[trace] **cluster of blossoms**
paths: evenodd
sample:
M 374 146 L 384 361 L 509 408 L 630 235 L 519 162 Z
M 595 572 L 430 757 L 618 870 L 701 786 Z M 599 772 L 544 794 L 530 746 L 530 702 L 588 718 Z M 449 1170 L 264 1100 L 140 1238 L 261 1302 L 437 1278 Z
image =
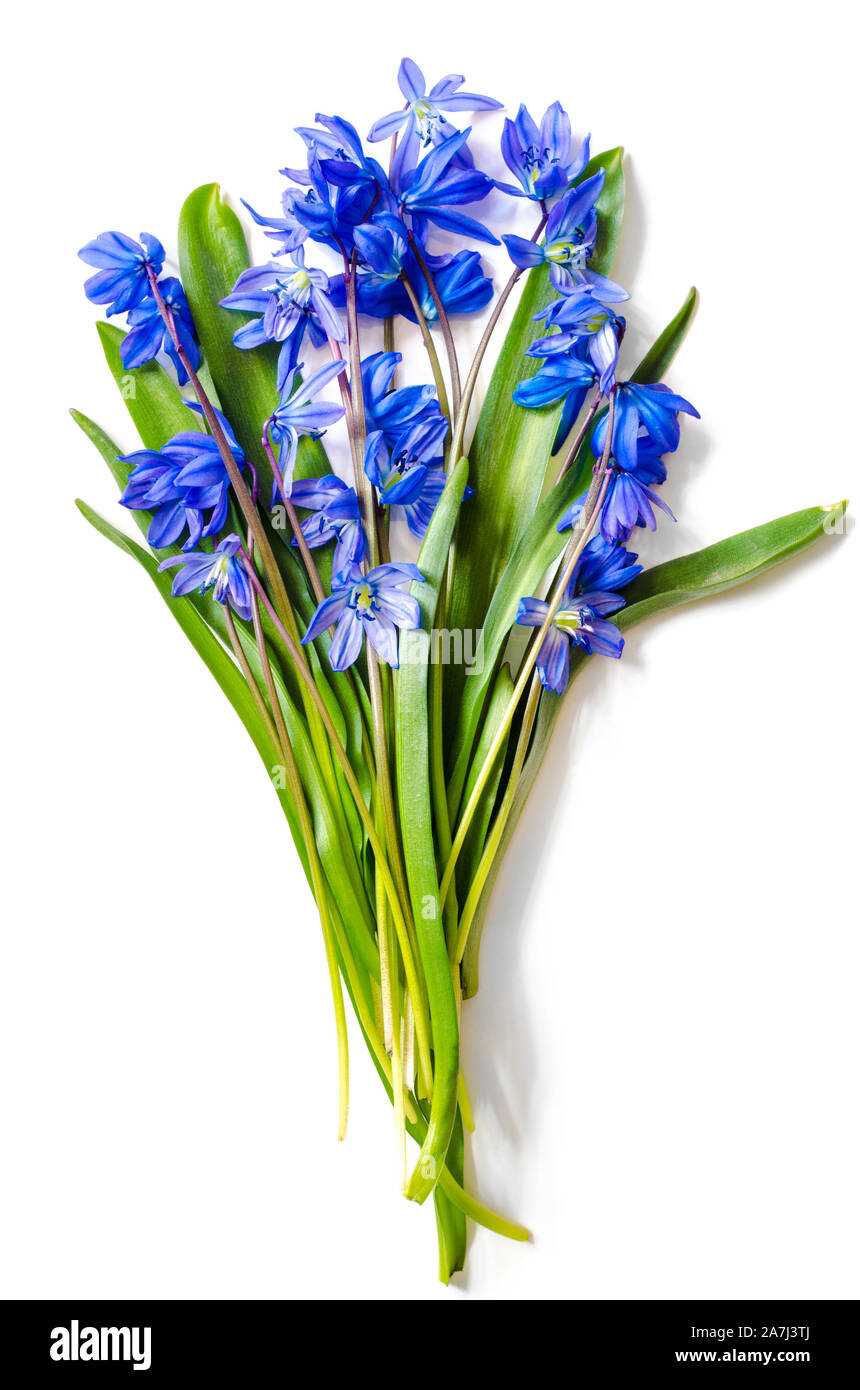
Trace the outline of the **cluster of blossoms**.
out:
M 164 351 L 173 362 L 181 386 L 189 380 L 183 355 L 196 371 L 200 361 L 191 315 L 182 286 L 174 276 L 158 280 L 164 264 L 165 252 L 161 243 L 151 234 L 142 232 L 139 243 L 119 231 L 101 233 L 77 253 L 85 263 L 99 269 L 84 284 L 85 295 L 94 303 L 107 306 L 106 315 L 126 314 L 129 330 L 120 347 L 123 364 L 127 369 L 140 367 Z M 162 306 L 166 306 L 182 349 L 181 354 L 166 323 Z
M 619 592 L 641 569 L 625 546 L 636 527 L 655 527 L 654 506 L 670 512 L 653 489 L 666 479 L 665 456 L 679 444 L 679 412 L 696 413 L 691 404 L 665 387 L 616 379 L 626 320 L 617 313 L 629 294 L 593 267 L 604 170 L 589 172 L 589 138 L 576 147 L 567 113 L 556 101 L 538 124 L 524 107 L 504 123 L 500 153 L 515 182 L 502 181 L 477 168 L 468 144 L 471 129 L 452 126 L 450 113 L 497 109 L 500 102 L 463 90 L 463 77 L 447 75 L 429 89 L 417 65 L 405 58 L 398 73 L 403 105 L 371 126 L 369 144 L 392 140 L 387 169 L 367 151 L 356 127 L 338 116 L 317 115 L 314 126 L 299 127 L 306 162 L 282 171 L 287 180 L 277 217 L 247 210 L 275 246 L 272 260 L 244 271 L 221 305 L 250 316 L 234 333 L 234 345 L 243 352 L 278 343 L 277 402 L 260 428 L 274 478 L 271 501 L 305 513 L 292 543 L 307 551 L 333 543 L 332 593 L 321 601 L 303 639 L 307 643 L 334 626 L 329 658 L 336 671 L 355 663 L 365 636 L 383 662 L 398 665 L 397 629 L 418 626 L 419 606 L 401 587 L 423 577 L 413 564 L 383 563 L 368 531 L 398 510 L 414 536 L 423 537 L 463 439 L 470 398 L 450 409 L 432 333 L 451 345 L 450 318 L 484 309 L 494 289 L 473 247 L 440 254 L 431 250 L 434 227 L 478 243 L 499 244 L 484 222 L 463 211 L 496 190 L 538 204 L 541 220 L 533 238 L 503 235 L 514 275 L 546 265 L 554 297 L 536 315 L 542 329 L 527 353 L 542 364 L 515 389 L 514 402 L 527 409 L 561 408 L 553 453 L 563 450 L 589 399 L 585 422 L 569 449 L 562 473 L 590 448 L 601 485 L 592 517 L 583 496 L 559 521 L 559 531 L 598 528 L 582 549 L 557 604 L 523 597 L 516 622 L 544 630 L 536 666 L 544 688 L 561 694 L 568 682 L 570 647 L 618 657 L 624 641 L 608 617 L 625 604 Z M 128 455 L 131 470 L 122 503 L 152 513 L 148 539 L 155 548 L 182 546 L 172 592 L 209 591 L 246 621 L 252 616 L 252 561 L 231 520 L 231 471 L 250 467 L 228 421 L 215 413 L 221 436 L 188 430 L 158 449 Z M 160 276 L 165 252 L 156 238 L 107 232 L 79 252 L 98 272 L 84 286 L 90 299 L 128 317 L 129 331 L 120 348 L 125 367 L 136 367 L 164 352 L 173 362 L 181 385 L 194 376 L 200 358 L 187 301 L 178 279 Z M 361 358 L 357 324 L 361 316 L 395 325 L 399 318 L 421 326 L 433 371 L 434 384 L 397 386 L 401 354 L 388 348 Z M 294 477 L 299 440 L 318 436 L 346 416 L 355 467 L 354 486 L 333 474 L 307 479 Z M 307 263 L 313 242 L 338 258 L 334 274 Z M 308 351 L 326 351 L 326 364 L 306 372 Z M 320 397 L 337 380 L 340 404 Z
M 406 1196 L 421 1203 L 433 1193 L 442 1279 L 464 1266 L 467 1217 L 520 1241 L 529 1234 L 463 1191 L 463 1133 L 471 1127 L 460 1059 L 460 1005 L 477 987 L 478 936 L 495 869 L 545 745 L 544 735 L 583 656 L 621 657 L 626 626 L 643 610 L 636 528 L 655 528 L 668 456 L 679 446 L 680 414 L 696 414 L 687 400 L 621 365 L 628 291 L 608 277 L 624 199 L 619 153 L 594 158 L 557 100 L 537 120 L 523 105 L 503 123 L 498 158 L 485 160 L 468 124 L 501 107 L 453 73 L 431 82 L 406 58 L 399 68 L 400 103 L 362 133 L 342 116 L 321 114 L 297 130 L 303 158 L 284 170 L 280 209 L 244 203 L 268 254 L 236 263 L 236 217 L 207 187 L 187 199 L 180 222 L 185 287 L 165 269 L 165 248 L 153 237 L 104 232 L 79 253 L 97 272 L 85 283 L 87 297 L 128 321 L 118 350 L 125 369 L 151 364 L 126 395 L 145 446 L 123 457 L 124 504 L 146 531 L 157 562 L 128 547 L 179 604 L 176 615 L 236 708 L 273 778 L 319 910 L 337 1031 L 340 1138 L 348 1125 L 349 1057 L 344 985 L 393 1106 Z M 525 284 L 471 444 L 484 356 L 517 285 Z M 458 358 L 457 322 L 487 310 L 469 369 Z M 666 357 L 696 304 L 692 294 L 655 355 Z M 427 369 L 409 373 L 413 348 L 426 354 Z M 422 1146 L 409 1176 L 407 1136 Z M 557 571 L 536 588 L 554 556 Z M 98 528 L 125 545 L 109 522 Z M 109 342 L 109 366 L 123 377 Z

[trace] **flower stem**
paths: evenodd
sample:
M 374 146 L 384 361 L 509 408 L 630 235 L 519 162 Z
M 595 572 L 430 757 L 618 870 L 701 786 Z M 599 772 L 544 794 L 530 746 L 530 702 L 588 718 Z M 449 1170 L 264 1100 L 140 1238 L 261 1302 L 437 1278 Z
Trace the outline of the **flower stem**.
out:
M 546 615 L 525 657 L 505 713 L 489 748 L 460 821 L 440 887 L 440 902 L 444 904 L 451 885 L 458 857 L 481 797 L 538 657 L 541 646 L 563 598 L 566 587 L 597 519 L 608 482 L 607 470 L 613 432 L 615 401 L 615 388 L 611 389 L 609 401 L 609 418 L 606 445 L 578 520 L 575 526 L 564 558 L 562 572 L 548 605 Z
M 235 495 L 253 535 L 271 586 L 276 607 L 285 625 L 295 627 L 291 606 L 264 526 L 230 448 L 218 417 L 184 349 L 175 326 L 171 309 L 165 304 L 154 273 L 148 265 L 147 270 L 151 291 L 170 336 L 177 354 L 187 374 L 209 428 L 215 441 Z
M 468 1193 L 458 1184 L 447 1168 L 443 1168 L 438 1180 L 439 1186 L 452 1203 L 468 1217 L 485 1228 L 515 1241 L 524 1242 L 530 1240 L 530 1233 L 526 1227 L 510 1221 L 489 1209 Z
M 514 758 L 503 799 L 499 807 L 460 917 L 458 935 L 452 954 L 452 962 L 458 967 L 464 955 L 472 923 L 488 877 L 498 852 L 503 834 L 508 821 L 530 741 L 541 693 L 540 679 L 535 671 L 532 675 L 531 686 L 520 729 Z
M 457 463 L 462 454 L 468 415 L 478 376 L 487 348 L 509 297 L 522 275 L 522 268 L 516 268 L 498 298 L 488 321 L 469 370 L 460 405 L 455 408 L 457 416 L 451 454 L 452 465 Z M 531 240 L 537 241 L 546 224 L 548 215 L 545 210 Z
M 338 1139 L 344 1140 L 347 1128 L 349 1097 L 349 1070 L 346 1020 L 336 944 L 329 915 L 326 887 L 307 804 L 273 679 L 260 617 L 259 605 L 255 599 L 252 603 L 253 626 L 271 709 L 277 730 L 276 750 L 280 753 L 306 848 L 310 873 L 321 923 L 335 1015 L 337 1043 L 339 1084 Z M 227 628 L 236 659 L 252 693 L 258 689 L 239 639 L 229 607 L 225 606 Z
M 602 398 L 599 391 L 595 398 L 592 402 L 580 428 L 557 475 L 556 484 L 563 478 L 573 465 L 586 437 L 588 430 L 600 404 Z
M 272 592 L 274 608 L 283 629 L 288 633 L 294 647 L 298 646 L 298 628 L 285 585 L 260 514 L 242 476 L 217 415 L 185 351 L 175 326 L 172 310 L 166 305 L 151 267 L 146 268 L 153 297 L 173 342 L 177 354 L 184 367 L 218 449 L 232 488 L 260 555 Z M 318 714 L 304 690 L 302 696 L 312 740 L 318 755 L 321 771 L 330 793 L 337 794 L 332 763 Z
M 348 757 L 329 713 L 300 650 L 282 624 L 249 559 L 245 554 L 244 563 L 252 586 L 258 594 L 272 622 L 284 643 L 302 681 L 307 687 L 327 733 L 371 845 L 377 870 L 382 878 L 394 921 L 404 965 L 407 985 L 412 996 L 419 1055 L 427 1075 L 431 1075 L 429 1022 L 424 1004 L 409 932 L 400 899 L 384 849 L 372 817 L 369 813 Z
M 370 690 L 375 755 L 381 822 L 379 829 L 384 833 L 388 847 L 389 860 L 399 896 L 404 908 L 404 914 L 413 948 L 418 952 L 410 911 L 407 906 L 410 900 L 400 846 L 400 839 L 395 810 L 389 756 L 383 694 L 378 659 L 368 642 L 367 665 Z
M 364 403 L 356 294 L 356 256 L 354 252 L 352 258 L 346 261 L 346 292 L 350 378 L 349 384 L 352 402 L 351 434 L 353 442 L 353 460 L 356 492 L 358 497 L 368 542 L 369 566 L 373 569 L 379 562 L 379 549 L 374 488 L 364 471 L 364 454 L 366 435 L 366 420 Z
M 438 356 L 431 331 L 419 301 L 404 271 L 400 277 L 414 311 L 421 331 L 436 386 L 438 399 L 441 411 L 448 419 L 450 428 L 452 424 L 449 402 Z
M 395 811 L 388 751 L 388 731 L 377 655 L 367 643 L 367 665 L 382 829 L 387 839 L 389 861 L 402 907 L 402 915 L 414 955 L 417 960 L 417 946 L 409 905 L 409 895 L 400 847 L 400 839 Z M 356 253 L 347 262 L 347 306 L 350 365 L 350 384 L 355 442 L 354 461 L 363 465 L 356 468 L 356 485 L 368 538 L 370 568 L 376 567 L 380 560 L 375 490 L 363 467 L 366 427 L 356 295 Z
M 281 499 L 283 503 L 314 594 L 318 605 L 326 597 L 316 565 L 300 524 L 293 504 L 286 492 L 283 478 L 270 441 L 269 430 L 271 421 L 266 421 L 261 442 L 270 464 Z
M 460 411 L 461 391 L 459 366 L 455 344 L 449 319 L 431 271 L 428 266 L 417 238 L 410 230 L 409 242 L 428 287 L 435 306 L 440 329 L 445 343 L 448 360 L 454 416 L 458 415 Z M 453 462 L 457 461 L 452 454 Z

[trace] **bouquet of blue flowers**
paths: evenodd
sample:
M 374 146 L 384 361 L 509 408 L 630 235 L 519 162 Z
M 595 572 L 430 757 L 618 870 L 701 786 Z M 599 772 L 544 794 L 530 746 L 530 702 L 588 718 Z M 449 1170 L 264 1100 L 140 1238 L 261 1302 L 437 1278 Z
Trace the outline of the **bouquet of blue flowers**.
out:
M 246 209 L 273 244 L 268 263 L 251 266 L 242 224 L 213 184 L 194 190 L 179 214 L 178 277 L 165 272 L 166 250 L 153 234 L 101 233 L 78 253 L 93 270 L 85 295 L 128 326 L 99 323 L 101 346 L 141 440 L 126 454 L 87 416 L 72 412 L 111 470 L 145 545 L 78 502 L 86 519 L 141 566 L 235 709 L 268 770 L 319 912 L 339 1047 L 338 1137 L 346 1135 L 348 1102 L 347 998 L 393 1110 L 407 1198 L 434 1201 L 443 1281 L 465 1264 L 468 1219 L 518 1241 L 528 1233 L 464 1190 L 464 1136 L 473 1126 L 459 1048 L 461 1005 L 477 992 L 479 946 L 495 878 L 573 680 L 592 655 L 620 659 L 628 631 L 642 619 L 752 579 L 837 528 L 845 506 L 802 510 L 650 569 L 630 543 L 669 510 L 659 493 L 691 404 L 663 381 L 697 308 L 694 290 L 638 365 L 621 367 L 628 291 L 609 277 L 625 210 L 622 149 L 593 155 L 556 100 L 537 122 L 524 106 L 503 124 L 498 166 L 485 173 L 451 116 L 501 108 L 448 74 L 429 88 L 417 64 L 404 58 L 398 74 L 402 103 L 372 125 L 366 144 L 347 119 L 322 115 L 298 130 L 306 161 L 288 169 L 277 216 Z M 502 235 L 512 268 L 498 294 L 476 248 L 499 239 L 473 212 L 494 188 L 534 206 L 533 236 Z M 476 399 L 482 366 L 508 302 L 519 293 L 483 401 Z M 458 345 L 455 320 L 484 312 L 487 322 L 470 363 Z M 427 382 L 404 382 L 402 347 L 413 338 L 426 356 Z M 334 471 L 323 440 L 343 430 L 346 478 Z

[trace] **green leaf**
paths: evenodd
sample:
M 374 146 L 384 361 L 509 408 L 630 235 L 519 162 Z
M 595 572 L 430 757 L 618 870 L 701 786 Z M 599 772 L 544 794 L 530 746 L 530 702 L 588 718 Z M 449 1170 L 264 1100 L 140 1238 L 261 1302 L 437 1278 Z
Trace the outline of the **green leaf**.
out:
M 363 732 L 359 706 L 352 688 L 344 675 L 323 670 L 318 652 L 311 646 L 308 655 L 321 693 L 365 794 L 369 794 L 369 781 L 362 748 Z M 151 421 L 164 420 L 164 410 L 152 402 L 170 402 L 172 384 L 159 367 L 155 373 L 143 368 L 145 384 L 134 397 L 135 404 L 148 412 L 139 421 L 144 431 L 160 428 Z M 71 416 L 95 446 L 108 466 L 119 488 L 124 488 L 128 478 L 128 466 L 118 461 L 119 449 L 102 429 L 79 411 L 71 410 Z M 285 577 L 292 600 L 306 623 L 316 606 L 308 593 L 294 555 L 282 549 Z M 192 603 L 226 646 L 229 642 L 221 606 L 208 595 L 192 594 L 186 601 Z M 338 782 L 342 795 L 342 808 L 357 854 L 361 855 L 364 843 L 363 831 L 346 785 Z M 298 682 L 288 657 L 279 665 L 272 655 L 273 666 L 279 679 L 287 671 L 286 686 L 293 702 L 300 698 Z M 120 366 L 117 331 L 110 329 L 106 340 L 113 355 L 108 359 L 114 371 Z M 280 640 L 264 613 L 263 620 L 267 641 L 276 652 L 281 650 Z M 133 511 L 132 516 L 145 536 L 152 516 L 151 512 Z M 260 680 L 260 668 L 255 646 L 251 642 L 246 652 L 256 677 Z M 331 639 L 327 635 L 317 641 L 323 652 L 327 652 Z M 164 557 L 181 553 L 179 545 L 164 549 Z M 237 619 L 240 633 L 248 627 Z
M 157 560 L 137 542 L 117 528 L 78 498 L 75 503 L 84 517 L 99 533 L 136 561 L 147 574 L 177 622 L 210 671 L 235 710 L 250 736 L 270 775 L 278 763 L 279 759 L 248 687 L 236 664 L 191 602 L 175 602 L 171 595 L 172 575 L 168 572 L 159 572 Z M 287 790 L 275 788 L 287 818 L 310 883 L 307 860 L 294 806 Z
M 464 1213 L 451 1202 L 438 1183 L 433 1193 L 437 1230 L 439 1258 L 439 1279 L 447 1285 L 452 1275 L 464 1268 L 467 1242 L 467 1222 Z M 458 1113 L 446 1157 L 446 1166 L 461 1188 L 464 1182 L 464 1136 L 461 1118 Z
M 433 1094 L 427 1132 L 416 1167 L 407 1187 L 407 1195 L 420 1202 L 427 1198 L 443 1166 L 457 1111 L 457 1086 L 459 1070 L 459 1039 L 457 1011 L 440 907 L 430 793 L 428 709 L 427 690 L 431 635 L 451 540 L 468 475 L 466 459 L 457 464 L 434 511 L 418 557 L 418 566 L 425 580 L 411 586 L 421 612 L 421 629 L 401 634 L 401 665 L 397 672 L 395 693 L 396 769 L 404 858 L 413 914 L 430 1010 L 434 1057 Z
M 583 448 L 583 462 L 571 469 L 534 510 L 495 590 L 483 623 L 484 669 L 482 675 L 465 679 L 451 751 L 451 774 L 449 786 L 449 809 L 452 821 L 456 816 L 472 757 L 472 749 L 497 665 L 515 620 L 520 598 L 538 593 L 543 577 L 564 550 L 568 537 L 557 532 L 557 525 L 563 514 L 585 489 L 587 475 L 592 465 L 587 440 Z M 698 301 L 697 291 L 691 290 L 681 309 L 657 340 L 635 372 L 634 377 L 645 368 L 660 376 L 670 366 L 691 324 Z
M 225 413 L 248 459 L 254 463 L 266 489 L 271 487 L 271 473 L 261 443 L 263 426 L 277 404 L 276 375 L 277 348 L 236 349 L 232 335 L 254 316 L 220 307 L 219 301 L 231 293 L 239 275 L 251 265 L 246 240 L 239 218 L 223 199 L 217 182 L 198 187 L 187 197 L 180 213 L 178 241 L 181 276 L 199 341 Z M 319 441 L 302 439 L 296 466 L 296 477 L 316 476 L 330 471 L 325 451 Z
M 182 431 L 195 430 L 205 431 L 205 426 L 198 414 L 189 410 L 178 387 L 155 360 L 139 368 L 128 370 L 124 367 L 120 355 L 120 344 L 127 334 L 114 325 L 101 321 L 97 327 L 106 360 L 145 448 L 157 451 L 174 435 Z M 117 479 L 123 487 L 125 481 Z
M 539 362 L 523 355 L 540 331 L 533 316 L 554 297 L 547 267 L 540 267 L 526 274 L 520 299 L 493 372 L 469 454 L 471 484 L 477 494 L 473 503 L 464 509 L 459 524 L 450 620 L 453 629 L 470 632 L 479 629 L 494 588 L 541 496 L 550 453 L 561 413 L 561 405 L 534 411 L 515 404 L 511 395 L 519 382 L 537 373 Z M 624 202 L 623 151 L 619 148 L 596 156 L 582 175 L 583 180 L 604 167 L 607 177 L 597 206 L 598 238 L 591 264 L 604 275 L 609 272 L 621 230 Z M 448 715 L 454 709 L 464 677 L 452 667 L 445 685 L 449 688 Z
M 644 572 L 626 590 L 627 606 L 611 619 L 625 633 L 644 619 L 751 581 L 775 566 L 789 560 L 826 535 L 836 533 L 848 503 L 841 502 L 830 508 L 815 507 L 795 512 Z M 496 877 L 505 852 L 547 750 L 564 698 L 543 692 L 531 746 L 514 798 L 510 817 L 471 928 L 470 943 L 480 936 Z M 477 951 L 468 951 L 463 962 L 463 996 L 471 997 L 478 989 Z M 579 650 L 571 654 L 571 683 L 589 658 Z
M 73 409 L 69 412 L 73 419 L 92 442 L 107 465 L 119 488 L 124 490 L 128 477 L 128 465 L 118 461 L 119 448 L 101 428 L 81 412 Z M 187 601 L 195 607 L 206 625 L 213 630 L 226 646 L 228 639 L 222 608 L 210 595 L 196 593 L 189 596 Z M 152 512 L 134 510 L 129 513 L 145 537 L 146 536 Z M 179 544 L 164 548 L 162 559 L 182 553 Z M 110 538 L 117 544 L 116 536 L 127 539 L 122 531 L 112 528 Z M 169 593 L 172 576 L 164 575 L 164 591 Z M 100 518 L 104 526 L 109 526 L 107 522 Z M 150 555 L 150 551 L 146 549 L 145 554 Z
M 98 329 L 107 362 L 146 448 L 159 450 L 169 438 L 183 430 L 205 428 L 199 415 L 187 408 L 176 385 L 157 363 L 153 362 L 127 373 L 121 361 L 119 346 L 125 336 L 123 331 L 110 324 L 100 323 Z M 339 732 L 345 737 L 347 724 L 352 731 L 348 749 L 357 775 L 366 786 L 366 769 L 361 755 L 360 716 L 355 697 L 345 679 L 322 672 L 315 649 L 309 658 L 316 671 L 319 685 Z M 306 579 L 296 553 L 290 549 L 282 532 L 272 531 L 273 544 L 291 601 L 307 620 L 316 606 L 309 598 Z M 72 410 L 72 417 L 99 450 L 120 489 L 124 489 L 128 479 L 129 466 L 117 461 L 118 449 L 100 427 L 80 412 Z M 145 535 L 152 515 L 148 512 L 134 512 L 133 517 Z M 286 678 L 294 699 L 298 693 L 297 677 L 289 669 Z M 344 812 L 352 822 L 354 833 L 360 833 L 352 804 Z M 253 353 L 241 354 L 229 342 L 229 351 L 235 358 L 256 357 Z M 179 553 L 179 546 L 165 548 L 165 556 Z M 330 639 L 325 637 L 318 645 L 326 652 Z M 223 637 L 223 623 L 219 623 L 216 617 L 215 625 Z M 267 637 L 274 639 L 266 619 Z M 270 481 L 262 486 L 271 488 L 271 473 L 266 473 Z M 218 309 L 218 313 L 229 318 L 228 311 Z M 326 570 L 322 565 L 322 579 L 326 583 Z
M 659 612 L 744 583 L 792 557 L 823 536 L 837 532 L 848 502 L 843 501 L 830 508 L 814 507 L 789 514 L 691 554 L 664 563 L 642 573 L 626 590 L 627 606 L 613 618 L 621 632 Z
M 680 345 L 689 330 L 698 309 L 699 297 L 697 289 L 693 287 L 689 292 L 681 308 L 659 336 L 631 376 L 632 381 L 644 384 L 660 382 L 674 359 Z
M 484 789 L 459 857 L 457 868 L 457 880 L 460 902 L 465 900 L 481 856 L 504 767 L 505 753 L 510 737 L 509 731 L 495 760 L 493 770 Z M 498 670 L 488 703 L 487 710 L 463 795 L 463 805 L 468 804 L 475 783 L 508 707 L 514 688 L 509 666 L 505 663 Z
M 70 409 L 70 416 L 94 445 L 107 465 L 119 489 L 124 490 L 128 480 L 129 466 L 119 461 L 119 448 L 101 427 L 77 409 Z M 143 533 L 146 534 L 152 513 L 143 511 L 134 511 L 130 513 Z
M 235 709 L 264 762 L 287 819 L 309 886 L 313 892 L 306 851 L 295 807 L 288 791 L 273 774 L 281 761 L 244 678 L 235 661 L 201 615 L 200 608 L 210 602 L 206 596 L 190 595 L 178 601 L 171 596 L 172 574 L 158 570 L 158 561 L 143 547 L 79 500 L 78 508 L 95 529 L 143 567 L 182 630 L 200 656 Z M 342 910 L 345 929 L 355 956 L 378 977 L 378 959 L 373 936 L 374 922 L 361 881 L 360 873 L 343 841 L 324 788 L 305 723 L 273 669 L 287 727 L 313 820 L 315 837 L 326 877 Z M 246 639 L 243 643 L 252 667 L 260 668 L 254 644 Z M 223 615 L 220 611 L 212 616 L 220 619 L 223 629 Z

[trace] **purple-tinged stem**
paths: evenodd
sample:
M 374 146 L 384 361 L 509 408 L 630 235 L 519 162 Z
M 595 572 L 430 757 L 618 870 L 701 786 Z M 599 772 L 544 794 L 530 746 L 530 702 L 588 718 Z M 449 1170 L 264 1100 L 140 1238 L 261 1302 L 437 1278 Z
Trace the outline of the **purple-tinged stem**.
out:
M 381 877 L 392 915 L 403 961 L 406 984 L 412 999 L 420 1060 L 426 1076 L 432 1076 L 429 1019 L 427 1012 L 426 997 L 416 965 L 417 953 L 413 944 L 414 931 L 408 914 L 408 897 L 401 898 L 396 887 L 387 855 L 373 819 L 367 807 L 348 757 L 323 700 L 300 650 L 284 628 L 247 554 L 242 551 L 242 559 L 251 584 L 287 648 L 301 679 L 307 686 L 331 742 L 372 849 L 377 873 Z
M 448 419 L 450 429 L 453 422 L 443 375 L 430 328 L 418 298 L 406 274 L 402 272 L 400 278 L 412 306 L 421 332 L 437 391 L 437 395 L 441 411 Z
M 252 596 L 252 615 L 254 632 L 269 700 L 277 731 L 273 744 L 276 754 L 280 753 L 307 853 L 309 870 L 321 923 L 335 1015 L 338 1059 L 338 1139 L 342 1141 L 346 1136 L 348 1115 L 349 1075 L 347 1027 L 336 945 L 330 917 L 326 882 L 316 846 L 314 830 L 271 670 L 256 594 Z M 255 700 L 265 707 L 241 644 L 229 608 L 225 606 L 225 617 L 234 654 Z
M 567 455 L 565 460 L 557 475 L 556 484 L 562 479 L 572 466 L 584 441 L 590 425 L 599 407 L 602 397 L 599 391 L 592 403 Z
M 364 470 L 364 456 L 366 437 L 366 421 L 361 370 L 361 362 L 356 293 L 356 252 L 348 259 L 344 251 L 346 274 L 346 290 L 350 388 L 352 404 L 354 448 L 353 457 L 356 491 L 359 501 L 369 547 L 369 567 L 373 568 L 380 562 L 374 489 Z
M 290 626 L 297 632 L 291 605 L 266 532 L 249 490 L 242 476 L 216 413 L 185 351 L 176 329 L 171 309 L 165 303 L 154 272 L 147 265 L 147 273 L 152 294 L 173 343 L 176 352 L 187 374 L 209 428 L 215 441 L 235 495 L 253 536 L 271 584 L 277 607 L 281 612 L 286 626 Z
M 339 386 L 351 443 L 353 434 L 352 405 L 352 400 L 345 372 L 341 372 L 338 378 Z M 333 339 L 329 338 L 328 343 L 331 355 L 333 361 L 345 361 L 339 345 Z
M 356 432 L 356 453 L 362 464 L 356 473 L 356 488 L 366 526 L 369 549 L 369 569 L 380 563 L 380 546 L 377 525 L 376 492 L 363 467 L 366 432 L 366 420 L 362 380 L 356 292 L 357 255 L 354 251 L 348 263 L 347 295 L 348 331 L 350 362 L 350 383 Z M 390 768 L 385 703 L 378 658 L 368 642 L 367 663 L 378 785 L 380 794 L 381 824 L 388 836 L 390 861 L 398 891 L 405 902 L 410 901 L 402 859 Z
M 468 415 L 480 368 L 488 346 L 508 299 L 523 273 L 523 268 L 516 267 L 497 300 L 480 341 L 470 368 L 463 391 L 462 401 L 459 408 L 455 408 L 456 420 L 455 433 L 450 457 L 451 467 L 456 464 L 462 454 Z M 544 207 L 542 217 L 530 240 L 537 242 L 548 220 L 548 213 Z
M 293 504 L 286 491 L 282 474 L 270 441 L 269 433 L 271 418 L 265 424 L 261 442 L 270 464 L 280 496 L 282 500 L 318 605 L 324 600 L 325 594 L 315 562 L 303 532 Z
M 435 307 L 440 328 L 445 343 L 451 380 L 451 394 L 454 416 L 458 417 L 461 407 L 461 389 L 459 365 L 453 334 L 448 316 L 431 271 L 428 266 L 417 238 L 409 231 L 409 242 L 429 289 Z
M 472 820 L 519 703 L 531 678 L 542 644 L 560 606 L 567 586 L 598 517 L 609 481 L 608 465 L 613 433 L 616 388 L 612 387 L 609 398 L 609 418 L 606 444 L 579 517 L 575 525 L 562 562 L 562 572 L 554 587 L 544 619 L 521 665 L 513 692 L 486 755 L 459 823 L 440 887 L 439 902 L 443 908 L 452 883 L 457 861 Z

